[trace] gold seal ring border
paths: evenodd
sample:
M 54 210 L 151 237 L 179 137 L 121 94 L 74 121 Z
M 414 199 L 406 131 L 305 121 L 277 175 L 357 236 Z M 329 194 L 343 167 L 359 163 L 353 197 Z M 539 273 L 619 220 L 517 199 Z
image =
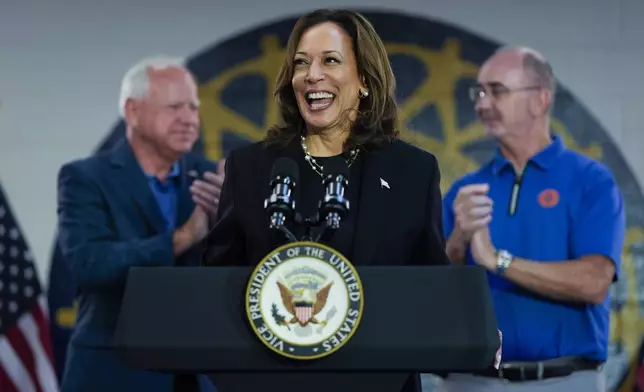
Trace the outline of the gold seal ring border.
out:
M 325 264 L 338 274 L 340 280 L 344 281 L 342 276 L 337 269 L 329 264 L 325 259 L 321 259 L 317 257 L 313 256 L 300 255 L 292 259 L 286 260 L 288 261 L 299 258 L 304 257 L 309 257 L 322 263 Z M 292 341 L 287 339 L 281 339 L 281 341 L 289 345 L 296 347 L 306 348 L 317 347 L 321 344 L 313 344 L 299 345 Z M 347 310 L 343 316 L 344 319 L 346 319 L 351 308 L 350 293 L 347 286 L 347 295 L 346 297 L 348 305 Z M 276 336 L 278 335 L 266 322 L 265 327 Z M 260 306 L 260 313 L 262 317 L 262 320 L 264 320 L 265 315 Z M 259 297 L 259 301 L 261 305 L 262 299 L 262 293 L 260 291 Z M 267 279 L 273 272 L 273 270 L 266 275 Z M 337 333 L 341 327 L 340 327 L 335 330 L 333 334 Z M 281 252 L 275 252 L 271 254 L 278 254 Z M 251 278 L 254 276 L 257 274 L 253 274 Z M 249 282 L 251 283 L 254 281 L 250 280 Z M 345 286 L 346 288 L 346 281 Z
M 333 354 L 349 342 L 359 327 L 364 309 L 364 291 L 361 279 L 354 265 L 340 252 L 335 249 L 323 244 L 309 241 L 299 241 L 285 244 L 278 247 L 267 254 L 256 266 L 248 279 L 247 287 L 244 300 L 246 309 L 247 319 L 254 333 L 261 343 L 272 351 L 281 356 L 293 359 L 304 360 L 310 360 L 319 359 Z M 350 269 L 356 278 L 356 282 L 361 293 L 359 303 L 359 313 L 355 325 L 344 340 L 330 350 L 313 356 L 299 356 L 283 352 L 270 345 L 260 334 L 252 319 L 248 299 L 250 296 L 251 285 L 254 277 L 265 263 L 269 260 L 272 255 L 280 253 L 289 248 L 304 246 L 320 248 L 340 258 Z M 267 328 L 276 336 L 275 332 L 271 330 L 267 323 L 264 322 Z M 328 260 L 320 260 L 329 264 Z M 261 299 L 260 301 L 260 314 L 261 312 Z M 335 269 L 337 267 L 331 266 Z

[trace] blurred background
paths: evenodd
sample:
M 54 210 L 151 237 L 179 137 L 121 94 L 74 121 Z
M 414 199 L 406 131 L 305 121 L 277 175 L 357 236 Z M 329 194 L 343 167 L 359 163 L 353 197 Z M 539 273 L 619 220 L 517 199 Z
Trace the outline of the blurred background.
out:
M 202 127 L 201 152 L 214 160 L 224 157 L 231 148 L 262 138 L 266 129 L 278 119 L 271 95 L 290 29 L 299 13 L 322 7 L 340 7 L 360 10 L 370 19 L 388 47 L 398 84 L 398 97 L 405 121 L 402 138 L 436 154 L 441 166 L 444 190 L 459 176 L 474 169 L 493 154 L 493 145 L 484 139 L 466 90 L 474 80 L 479 66 L 500 44 L 527 45 L 543 53 L 551 62 L 559 82 L 552 125 L 570 147 L 601 160 L 613 171 L 626 198 L 628 229 L 623 261 L 623 278 L 613 286 L 611 357 L 605 369 L 612 392 L 635 392 L 643 352 L 644 314 L 644 163 L 644 106 L 642 68 L 644 61 L 644 0 L 542 0 L 538 2 L 502 0 L 385 0 L 333 2 L 324 0 L 292 0 L 250 1 L 185 0 L 178 2 L 144 0 L 66 0 L 61 2 L 0 0 L 0 220 L 0 237 L 9 236 L 26 248 L 23 257 L 33 262 L 50 317 L 56 369 L 62 371 L 68 334 L 75 322 L 74 285 L 54 245 L 56 234 L 56 177 L 61 164 L 108 147 L 124 133 L 117 116 L 117 100 L 123 72 L 143 57 L 159 54 L 185 56 L 200 85 Z M 0 241 L 0 279 L 3 273 L 2 258 L 19 255 Z M 426 377 L 426 391 L 432 391 L 432 378 Z

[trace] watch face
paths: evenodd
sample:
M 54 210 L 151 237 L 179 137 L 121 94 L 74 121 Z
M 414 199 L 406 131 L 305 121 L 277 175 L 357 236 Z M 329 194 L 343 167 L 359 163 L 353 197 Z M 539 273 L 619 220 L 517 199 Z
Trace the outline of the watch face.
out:
M 512 259 L 512 255 L 508 252 L 504 250 L 500 250 L 499 253 L 497 263 L 497 272 L 501 273 L 510 266 Z

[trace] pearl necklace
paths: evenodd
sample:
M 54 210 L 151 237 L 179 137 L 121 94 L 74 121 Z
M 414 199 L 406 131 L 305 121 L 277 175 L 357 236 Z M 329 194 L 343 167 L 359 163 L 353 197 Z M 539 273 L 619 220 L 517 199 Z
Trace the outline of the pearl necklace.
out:
M 317 173 L 323 178 L 323 166 L 318 163 L 315 159 L 309 152 L 306 145 L 304 136 L 301 136 L 301 145 L 303 150 L 305 154 L 305 160 L 309 163 L 313 170 Z M 358 148 L 354 148 L 349 152 L 350 156 L 347 162 L 349 168 L 356 160 L 358 156 L 359 152 Z

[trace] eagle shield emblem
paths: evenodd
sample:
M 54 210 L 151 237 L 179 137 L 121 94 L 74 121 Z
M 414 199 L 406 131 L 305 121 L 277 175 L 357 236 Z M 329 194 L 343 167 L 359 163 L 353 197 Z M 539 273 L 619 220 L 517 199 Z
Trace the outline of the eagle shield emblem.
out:
M 284 245 L 265 257 L 256 267 L 249 281 L 246 293 L 246 311 L 253 330 L 261 342 L 274 352 L 286 357 L 296 359 L 313 359 L 327 356 L 336 351 L 350 339 L 360 322 L 364 306 L 362 285 L 357 270 L 342 254 L 331 248 L 312 242 L 294 242 Z
M 287 311 L 291 314 L 292 318 L 283 322 L 285 325 L 298 323 L 302 327 L 306 327 L 309 323 L 316 324 L 326 325 L 326 320 L 317 320 L 316 316 L 322 311 L 327 302 L 328 296 L 333 283 L 331 282 L 315 292 L 307 288 L 301 288 L 293 291 L 278 280 L 277 284 L 279 288 L 283 304 Z

